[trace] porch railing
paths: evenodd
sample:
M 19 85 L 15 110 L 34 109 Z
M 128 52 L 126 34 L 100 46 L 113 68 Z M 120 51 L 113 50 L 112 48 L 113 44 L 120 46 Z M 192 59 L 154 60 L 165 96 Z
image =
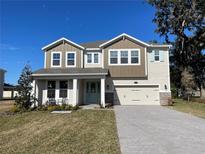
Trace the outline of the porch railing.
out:
M 46 105 L 58 105 L 69 104 L 69 99 L 65 98 L 61 98 L 57 99 L 53 98 L 48 98 L 46 102 Z

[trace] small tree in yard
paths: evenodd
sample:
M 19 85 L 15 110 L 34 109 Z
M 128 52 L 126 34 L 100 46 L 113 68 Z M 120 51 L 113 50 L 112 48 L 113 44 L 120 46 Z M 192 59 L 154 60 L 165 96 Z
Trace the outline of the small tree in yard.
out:
M 18 95 L 15 101 L 16 102 L 15 105 L 21 110 L 26 110 L 30 108 L 32 104 L 31 99 L 32 84 L 31 75 L 32 74 L 31 67 L 28 65 L 26 65 L 22 71 L 22 72 L 18 81 Z
M 186 69 L 182 72 L 181 77 L 182 75 L 181 82 L 183 90 L 184 96 L 186 96 L 189 103 L 190 97 L 192 95 L 193 91 L 196 87 L 196 83 L 195 85 L 193 74 L 190 73 L 189 69 L 186 68 Z

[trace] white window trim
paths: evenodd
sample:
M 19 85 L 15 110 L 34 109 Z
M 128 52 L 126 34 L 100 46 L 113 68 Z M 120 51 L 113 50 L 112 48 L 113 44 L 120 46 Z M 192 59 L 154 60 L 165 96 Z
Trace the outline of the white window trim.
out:
M 65 56 L 66 56 L 65 60 L 66 58 L 65 62 L 65 66 L 68 67 L 76 67 L 76 52 L 74 51 L 67 51 Z M 67 56 L 68 53 L 74 53 L 75 58 L 74 59 L 74 65 L 67 65 L 67 59 L 68 61 Z
M 109 49 L 108 52 L 108 65 L 115 66 L 119 66 L 117 65 L 121 66 L 125 65 L 123 66 L 127 66 L 132 65 L 130 66 L 135 65 L 141 65 L 141 50 L 138 48 L 135 48 L 131 49 Z M 118 53 L 118 63 L 116 64 L 111 64 L 110 61 L 110 52 L 112 51 L 117 51 Z M 120 50 L 121 51 L 128 51 L 128 63 L 126 64 L 121 64 Z M 138 59 L 139 57 L 138 61 L 139 59 L 138 63 L 131 63 L 131 51 L 134 51 L 132 50 L 137 50 L 138 52 Z
M 62 52 L 58 51 L 53 51 L 55 52 L 51 52 L 51 67 L 61 67 L 62 57 Z M 60 64 L 58 65 L 53 65 L 53 54 L 55 54 L 58 53 L 60 54 Z
M 160 50 L 154 50 L 154 62 L 158 63 L 159 61 L 160 63 Z M 157 56 L 159 56 L 159 60 L 155 60 L 155 51 L 159 51 L 159 55 Z
M 55 80 L 46 80 L 46 92 L 47 90 L 46 94 L 46 98 L 49 99 L 48 95 L 48 91 L 51 90 L 55 90 L 55 100 L 57 97 L 56 92 L 57 86 L 56 88 L 57 84 L 57 81 Z M 48 81 L 55 81 L 55 89 L 48 89 Z
M 60 97 L 60 90 L 67 90 L 67 97 L 65 98 L 69 99 L 69 80 L 59 80 L 59 98 L 64 99 L 63 97 Z M 66 81 L 67 83 L 67 89 L 61 89 L 60 86 L 60 81 Z
M 92 64 L 100 64 L 100 53 L 98 52 L 87 52 L 85 58 L 86 56 L 85 61 L 85 62 L 87 65 Z M 98 54 L 98 63 L 94 63 L 94 54 Z M 88 63 L 87 61 L 88 57 L 87 59 L 89 53 L 90 55 L 91 53 L 91 63 Z

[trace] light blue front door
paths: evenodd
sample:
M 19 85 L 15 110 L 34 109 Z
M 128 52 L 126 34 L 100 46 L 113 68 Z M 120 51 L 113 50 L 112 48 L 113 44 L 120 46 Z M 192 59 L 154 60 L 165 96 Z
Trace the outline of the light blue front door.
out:
M 89 104 L 99 104 L 100 102 L 100 82 L 98 81 L 87 81 L 86 84 L 86 88 L 85 86 L 86 90 L 86 102 L 84 103 Z

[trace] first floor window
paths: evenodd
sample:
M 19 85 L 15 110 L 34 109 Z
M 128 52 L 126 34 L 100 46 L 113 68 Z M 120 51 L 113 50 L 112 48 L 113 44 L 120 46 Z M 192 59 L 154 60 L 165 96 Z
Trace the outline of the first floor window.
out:
M 67 98 L 67 93 L 68 85 L 68 81 L 60 81 L 59 85 L 60 83 L 60 88 L 59 97 L 62 98 Z
M 121 58 L 121 64 L 128 64 L 128 51 L 122 51 L 120 52 Z
M 47 97 L 50 98 L 55 98 L 55 94 L 56 82 L 54 81 L 48 81 L 47 88 L 48 89 L 47 93 Z
M 136 51 L 134 50 L 135 51 L 131 51 L 131 64 L 135 64 L 139 63 L 139 53 L 136 49 Z
M 117 64 L 118 62 L 118 51 L 110 51 L 110 64 Z
M 52 65 L 55 66 L 60 66 L 60 57 L 61 59 L 60 53 L 52 53 Z
M 74 66 L 75 64 L 75 53 L 67 53 L 67 66 Z
M 154 53 L 154 59 L 155 61 L 159 61 L 159 50 L 155 50 Z

